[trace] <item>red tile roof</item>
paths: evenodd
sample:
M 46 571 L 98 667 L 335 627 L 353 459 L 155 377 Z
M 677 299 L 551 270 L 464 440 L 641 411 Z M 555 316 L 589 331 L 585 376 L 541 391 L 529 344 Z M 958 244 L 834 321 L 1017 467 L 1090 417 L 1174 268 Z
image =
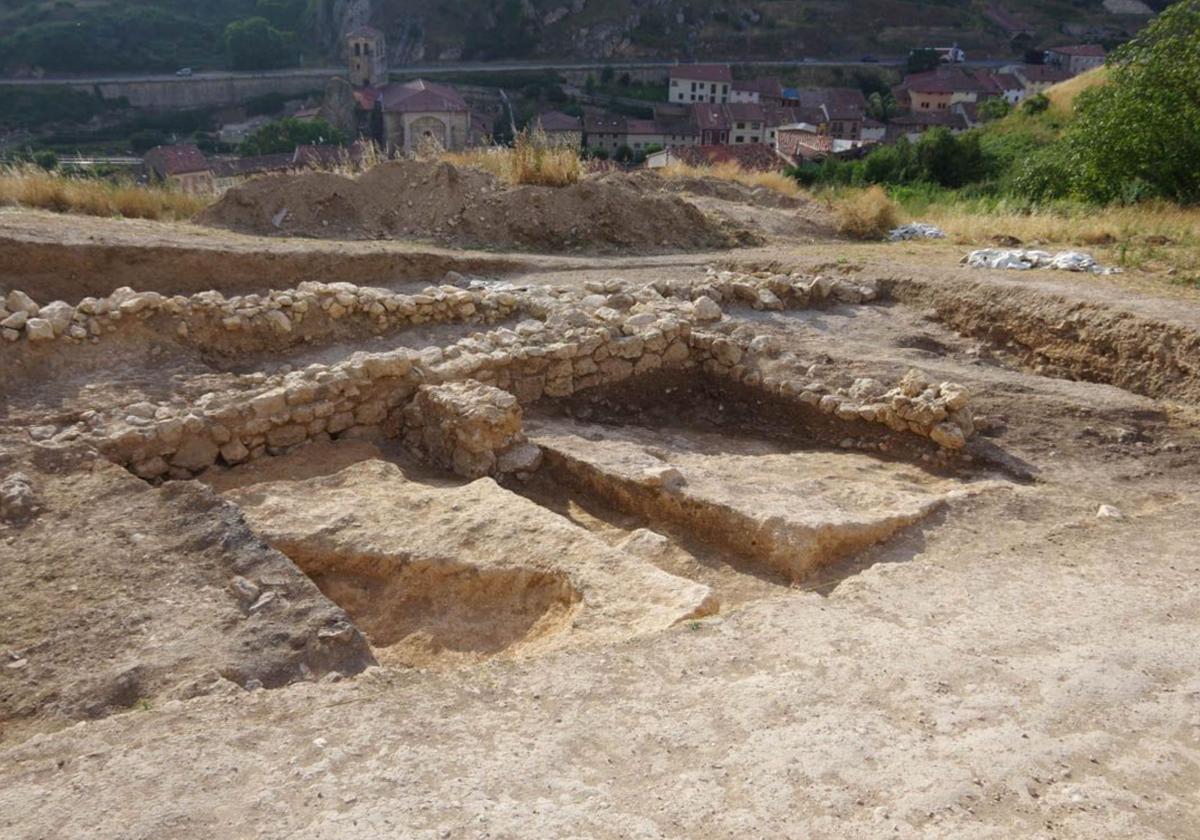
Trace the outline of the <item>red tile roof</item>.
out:
M 620 115 L 605 113 L 593 113 L 585 113 L 584 120 L 585 131 L 591 134 L 597 133 L 604 134 L 621 133 L 625 132 L 626 118 Z
M 1036 82 L 1057 83 L 1072 78 L 1071 72 L 1056 67 L 1043 65 L 1023 65 L 1018 72 L 1030 82 Z
M 777 99 L 782 97 L 783 89 L 782 84 L 778 78 L 771 77 L 749 80 L 737 81 L 732 84 L 732 90 L 753 92 Z
M 547 132 L 566 131 L 580 131 L 582 127 L 581 119 L 556 110 L 537 115 L 532 122 L 536 125 L 540 125 L 543 131 Z
M 745 145 L 721 145 L 687 146 L 671 149 L 671 155 L 691 165 L 715 164 L 730 161 L 736 162 L 744 169 L 758 171 L 769 171 L 778 170 L 783 167 L 783 163 L 770 147 L 760 144 L 747 144 Z
M 658 124 L 654 120 L 634 119 L 627 119 L 625 132 L 630 135 L 654 135 L 663 133 Z
M 160 177 L 210 171 L 211 165 L 201 150 L 195 144 L 179 144 L 154 147 L 144 155 L 144 166 Z
M 831 119 L 852 119 L 861 118 L 866 111 L 867 103 L 861 91 L 853 88 L 805 88 L 788 90 L 787 95 L 788 101 L 796 103 L 804 111 L 821 111 L 824 117 Z
M 469 110 L 466 102 L 454 88 L 447 86 L 420 79 L 400 84 L 388 84 L 382 88 L 382 107 L 385 112 L 464 112 Z
M 989 74 L 976 74 L 966 70 L 954 67 L 942 67 L 931 71 L 907 76 L 899 87 L 907 90 L 923 93 L 997 92 L 997 87 Z
M 351 29 L 345 33 L 345 37 L 357 37 L 380 38 L 384 37 L 384 33 L 378 29 L 367 25 L 363 25 Z
M 684 64 L 672 67 L 670 77 L 689 81 L 722 82 L 731 83 L 733 79 L 729 65 Z

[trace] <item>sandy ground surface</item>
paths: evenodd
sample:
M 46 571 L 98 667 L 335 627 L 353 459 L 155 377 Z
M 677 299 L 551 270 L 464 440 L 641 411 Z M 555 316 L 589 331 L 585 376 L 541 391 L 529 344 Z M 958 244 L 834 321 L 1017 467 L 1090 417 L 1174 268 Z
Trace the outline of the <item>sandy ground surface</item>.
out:
M 940 492 L 945 502 L 890 538 L 793 584 L 730 539 L 719 545 L 651 510 L 621 509 L 549 473 L 464 510 L 474 484 L 451 483 L 444 495 L 385 447 L 331 443 L 336 454 L 271 459 L 213 476 L 210 487 L 175 482 L 152 489 L 107 463 L 73 479 L 88 461 L 40 462 L 25 433 L 38 417 L 116 398 L 121 387 L 213 388 L 229 376 L 199 360 L 132 352 L 79 368 L 74 384 L 47 400 L 32 383 L 7 395 L 0 471 L 32 474 L 44 507 L 33 524 L 1 525 L 0 697 L 9 716 L 0 739 L 0 835 L 24 838 L 391 837 L 1192 838 L 1200 833 L 1200 421 L 1192 398 L 1200 306 L 1147 277 L 1014 276 L 959 268 L 960 245 L 852 246 L 775 243 L 724 254 L 597 258 L 527 257 L 497 276 L 514 284 L 691 278 L 707 262 L 776 263 L 890 283 L 891 296 L 879 304 L 769 313 L 731 307 L 727 314 L 782 342 L 827 379 L 894 378 L 911 366 L 970 387 L 980 430 L 971 461 L 950 473 L 897 459 L 798 442 L 781 427 L 747 425 L 722 404 L 632 404 L 590 421 L 693 474 L 707 498 L 727 475 L 731 494 L 783 515 L 813 499 Z M 716 615 L 645 623 L 622 632 L 576 633 L 556 610 L 535 644 L 467 657 L 431 657 L 366 667 L 314 647 L 322 629 L 344 617 L 277 548 L 321 533 L 323 507 L 352 474 L 367 483 L 341 507 L 377 550 L 466 557 L 474 533 L 504 532 L 504 549 L 486 561 L 501 567 L 554 564 L 578 588 L 570 545 L 594 546 L 585 568 L 599 576 L 607 552 L 636 553 L 644 573 L 712 590 L 722 602 Z M 271 565 L 298 615 L 251 611 L 221 584 L 239 562 Z M 96 676 L 123 660 L 146 662 L 136 701 L 88 711 Z M 219 250 L 403 250 L 412 246 L 269 241 L 190 230 L 186 235 Z M 176 248 L 170 226 L 74 220 L 61 238 L 154 236 Z M 47 235 L 49 216 L 1 213 L 9 241 Z M 220 677 L 239 663 L 261 674 L 299 673 L 258 686 Z M 204 614 L 224 616 L 210 631 L 222 644 L 203 641 Z M 255 527 L 254 512 L 288 505 L 282 513 Z M 357 347 L 340 343 L 314 352 L 351 354 Z M 20 718 L 21 702 L 52 709 Z M 361 660 L 360 637 L 341 637 Z M 85 601 L 102 591 L 106 613 Z M 1070 314 L 1075 332 L 1053 331 Z M 623 604 L 619 584 L 604 596 Z

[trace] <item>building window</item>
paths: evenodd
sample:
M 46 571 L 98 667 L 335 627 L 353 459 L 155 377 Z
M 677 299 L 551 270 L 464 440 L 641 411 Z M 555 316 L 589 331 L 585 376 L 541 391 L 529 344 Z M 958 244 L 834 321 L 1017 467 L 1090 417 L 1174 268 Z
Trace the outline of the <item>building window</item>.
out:
M 743 143 L 744 141 L 744 136 L 742 135 L 736 135 L 734 139 L 735 143 Z
M 740 129 L 744 129 L 746 125 L 742 122 L 738 122 L 736 126 L 736 128 Z

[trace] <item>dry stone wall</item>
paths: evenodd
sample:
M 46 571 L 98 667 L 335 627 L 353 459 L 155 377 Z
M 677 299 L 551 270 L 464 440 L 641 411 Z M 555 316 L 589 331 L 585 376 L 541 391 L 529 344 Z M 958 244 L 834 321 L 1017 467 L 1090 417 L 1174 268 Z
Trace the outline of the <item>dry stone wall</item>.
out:
M 139 401 L 116 412 L 85 412 L 77 424 L 38 432 L 43 437 L 90 440 L 111 458 L 147 480 L 189 477 L 217 463 L 234 465 L 320 438 L 381 435 L 402 439 L 436 463 L 468 476 L 527 472 L 537 465 L 520 432 L 520 406 L 619 383 L 658 371 L 687 371 L 757 389 L 796 406 L 797 412 L 818 412 L 833 420 L 871 423 L 928 439 L 944 449 L 961 449 L 974 432 L 966 389 L 952 383 L 933 383 L 914 370 L 893 387 L 866 378 L 840 390 L 775 363 L 781 352 L 774 339 L 726 317 L 722 307 L 742 304 L 765 309 L 870 301 L 877 294 L 873 288 L 826 278 L 774 274 L 750 275 L 710 270 L 702 283 L 635 286 L 616 279 L 579 288 L 487 289 L 432 288 L 420 295 L 404 295 L 341 284 L 302 284 L 294 290 L 226 299 L 214 293 L 179 299 L 122 289 L 107 299 L 41 307 L 15 291 L 5 302 L 9 314 L 24 313 L 7 353 L 45 341 L 68 345 L 100 340 L 133 318 L 186 342 L 218 347 L 221 334 L 259 336 L 254 345 L 295 333 L 308 322 L 320 325 L 310 336 L 349 318 L 365 319 L 375 330 L 438 321 L 494 322 L 521 313 L 531 316 L 515 324 L 473 334 L 447 346 L 357 353 L 333 365 L 315 364 L 285 374 L 232 377 L 226 389 L 160 404 Z M 33 320 L 47 323 L 37 335 L 29 332 Z

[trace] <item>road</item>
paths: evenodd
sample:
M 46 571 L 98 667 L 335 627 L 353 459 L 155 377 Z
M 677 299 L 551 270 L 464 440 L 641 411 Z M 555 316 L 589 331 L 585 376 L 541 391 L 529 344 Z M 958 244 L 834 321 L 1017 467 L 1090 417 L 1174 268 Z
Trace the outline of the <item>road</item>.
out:
M 339 75 L 345 71 L 342 67 L 312 67 L 268 71 L 246 72 L 220 71 L 197 72 L 188 77 L 172 74 L 117 74 L 94 76 L 46 76 L 39 78 L 0 77 L 0 85 L 21 86 L 42 86 L 54 84 L 84 85 L 138 82 L 170 82 L 185 83 L 254 78 L 284 78 Z M 513 62 L 467 62 L 403 65 L 391 67 L 392 71 L 406 75 L 441 75 L 470 72 L 567 71 L 602 70 L 608 66 L 615 70 L 669 68 L 684 63 L 670 60 L 614 61 L 584 60 L 580 61 Z M 904 64 L 903 58 L 881 58 L 874 62 L 828 59 L 752 60 L 713 60 L 706 63 L 730 64 L 759 67 L 898 67 Z M 991 68 L 1009 64 L 1012 60 L 993 60 L 969 61 L 960 66 Z

